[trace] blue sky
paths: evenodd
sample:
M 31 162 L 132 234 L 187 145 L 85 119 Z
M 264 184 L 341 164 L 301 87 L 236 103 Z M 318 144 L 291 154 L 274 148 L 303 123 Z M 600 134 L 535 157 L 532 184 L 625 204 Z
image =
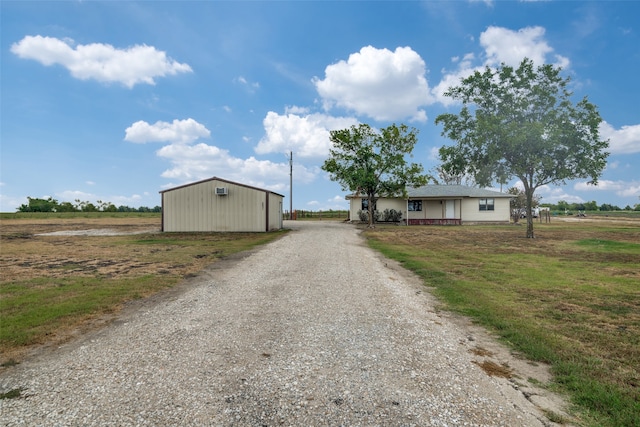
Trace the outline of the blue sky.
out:
M 293 209 L 346 209 L 345 192 L 320 169 L 329 149 L 329 131 L 365 122 L 377 128 L 403 122 L 420 130 L 414 157 L 427 171 L 438 165 L 437 148 L 450 143 L 433 122 L 438 114 L 460 109 L 441 93 L 477 68 L 505 63 L 516 66 L 526 55 L 537 63 L 562 65 L 577 99 L 586 95 L 597 106 L 604 121 L 600 131 L 610 142 L 608 165 L 597 188 L 579 180 L 538 189 L 543 202 L 577 202 L 594 200 L 622 207 L 640 202 L 640 2 L 514 1 L 339 1 L 236 1 L 230 2 L 114 1 L 1 1 L 1 134 L 0 211 L 12 212 L 29 197 L 53 197 L 60 201 L 105 201 L 135 207 L 160 205 L 159 190 L 215 176 L 276 191 L 286 196 L 285 205 L 289 207 L 289 151 L 294 151 Z

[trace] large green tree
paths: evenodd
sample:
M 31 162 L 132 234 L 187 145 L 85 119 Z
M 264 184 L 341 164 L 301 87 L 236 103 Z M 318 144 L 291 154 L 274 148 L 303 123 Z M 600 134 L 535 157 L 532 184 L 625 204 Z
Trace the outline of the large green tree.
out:
M 599 125 L 602 120 L 596 107 L 586 97 L 574 104 L 568 86 L 571 79 L 562 77 L 560 68 L 548 64 L 535 67 L 532 61 L 525 58 L 517 68 L 503 64 L 496 69 L 487 67 L 462 80 L 459 86 L 449 88 L 445 95 L 460 102 L 463 106 L 458 114 L 440 114 L 435 123 L 443 125 L 442 135 L 454 140 L 456 145 L 441 147 L 440 153 L 443 169 L 458 173 L 462 171 L 472 174 L 479 185 L 488 186 L 499 177 L 511 179 L 515 176 L 522 181 L 526 197 L 527 221 L 526 237 L 534 238 L 531 210 L 535 190 L 545 184 L 564 184 L 568 179 L 586 178 L 595 186 L 606 164 L 608 141 L 600 140 Z
M 377 131 L 365 123 L 347 129 L 330 131 L 330 139 L 332 146 L 329 157 L 323 164 L 322 169 L 328 172 L 332 180 L 340 183 L 343 189 L 366 196 L 368 200 L 369 226 L 373 227 L 375 203 L 380 196 L 391 196 L 406 195 L 406 187 L 424 185 L 427 181 L 421 165 L 407 162 L 407 157 L 412 157 L 412 152 L 417 142 L 417 130 L 404 125 L 392 125 Z

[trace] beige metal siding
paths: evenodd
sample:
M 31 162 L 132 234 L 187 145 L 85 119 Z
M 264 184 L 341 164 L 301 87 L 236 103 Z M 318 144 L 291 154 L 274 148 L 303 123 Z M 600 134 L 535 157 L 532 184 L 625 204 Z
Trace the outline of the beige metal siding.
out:
M 440 219 L 444 218 L 444 208 L 442 200 L 426 200 L 423 205 L 423 209 L 425 209 L 425 218 L 430 219 Z
M 470 198 L 468 199 L 463 199 L 462 208 L 462 222 L 509 222 L 510 219 L 509 212 L 510 199 L 506 198 L 494 198 L 494 211 L 479 211 L 479 198 Z
M 402 212 L 402 218 L 406 220 L 406 212 L 407 208 L 406 204 L 406 200 L 402 199 L 379 199 L 376 204 L 377 209 L 381 214 L 387 209 L 391 210 L 392 209 Z
M 215 180 L 209 180 L 163 192 L 163 229 L 170 232 L 207 231 L 239 231 L 262 232 L 267 230 L 267 208 L 270 209 L 270 223 L 269 230 L 279 228 L 277 211 L 283 197 L 265 191 L 228 182 Z M 227 188 L 229 194 L 222 196 L 216 195 L 216 187 L 222 187 Z M 271 201 L 269 208 L 266 204 Z M 271 196 L 267 201 L 267 194 Z
M 269 224 L 268 231 L 282 229 L 283 199 L 280 195 L 273 193 L 268 193 L 269 201 Z
M 358 211 L 361 210 L 361 198 L 351 198 L 350 201 L 350 206 L 349 217 L 351 221 L 357 221 L 359 220 Z
M 402 220 L 406 219 L 407 211 L 406 200 L 400 199 L 392 199 L 380 198 L 376 203 L 376 209 L 382 214 L 385 209 L 394 210 L 402 212 Z M 359 217 L 358 213 L 362 208 L 362 198 L 351 198 L 350 201 L 350 221 L 359 221 Z

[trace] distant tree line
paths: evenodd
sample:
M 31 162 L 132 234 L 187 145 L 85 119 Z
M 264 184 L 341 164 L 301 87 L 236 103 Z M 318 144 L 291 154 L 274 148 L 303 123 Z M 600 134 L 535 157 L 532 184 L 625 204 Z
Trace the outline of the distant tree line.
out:
M 624 208 L 605 203 L 598 205 L 596 201 L 577 203 L 569 203 L 565 201 L 560 201 L 556 204 L 546 203 L 541 203 L 542 196 L 534 195 L 532 199 L 532 208 L 547 207 L 552 211 L 556 211 L 564 213 L 569 212 L 592 211 L 590 212 L 631 211 L 640 211 L 640 203 L 632 207 L 628 205 Z M 524 190 L 516 187 L 512 187 L 507 190 L 507 194 L 511 194 L 515 197 L 511 201 L 511 209 L 516 222 L 518 216 L 524 209 L 526 205 L 526 196 Z
M 99 200 L 95 203 L 75 199 L 75 203 L 67 202 L 60 202 L 50 197 L 46 199 L 27 197 L 29 203 L 23 204 L 17 208 L 17 212 L 146 212 L 161 212 L 161 206 L 156 206 L 152 208 L 146 207 L 142 207 L 136 208 L 122 205 L 117 207 L 112 203 Z
M 542 203 L 541 206 L 548 207 L 552 210 L 565 211 L 600 211 L 604 212 L 611 211 L 640 211 L 640 204 L 636 204 L 633 208 L 629 204 L 622 209 L 618 206 L 605 203 L 598 205 L 596 201 L 592 201 L 579 203 L 569 203 L 565 201 L 560 201 L 555 204 Z

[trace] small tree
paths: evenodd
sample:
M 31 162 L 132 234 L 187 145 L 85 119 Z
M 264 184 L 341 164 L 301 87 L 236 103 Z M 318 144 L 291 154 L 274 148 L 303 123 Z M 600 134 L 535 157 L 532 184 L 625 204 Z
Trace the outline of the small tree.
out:
M 379 196 L 406 196 L 406 187 L 424 185 L 427 181 L 421 165 L 414 163 L 407 163 L 406 156 L 410 157 L 417 140 L 417 130 L 403 124 L 399 126 L 392 125 L 375 132 L 367 123 L 347 129 L 330 131 L 330 139 L 333 145 L 330 151 L 330 155 L 321 168 L 329 173 L 332 180 L 339 182 L 344 190 L 348 190 L 367 197 L 368 203 L 368 226 L 373 228 L 375 204 Z
M 27 197 L 28 205 L 23 204 L 16 210 L 19 212 L 53 212 L 57 211 L 58 205 L 58 201 L 50 197 L 46 199 L 38 198 Z
M 437 184 L 442 185 L 463 185 L 471 187 L 478 187 L 474 180 L 473 176 L 467 173 L 454 170 L 445 170 L 444 165 L 440 165 L 430 170 L 431 174 L 429 178 Z
M 588 211 L 597 211 L 598 209 L 596 201 L 591 201 L 589 202 L 585 202 L 584 205 L 584 209 Z
M 510 202 L 511 213 L 514 223 L 517 223 L 519 220 L 523 211 L 526 210 L 526 196 L 525 191 L 521 189 L 516 187 L 512 187 L 507 190 L 507 193 L 515 196 Z M 538 196 L 534 196 L 532 203 L 532 208 L 537 208 L 542 197 Z
M 618 206 L 604 203 L 599 207 L 600 212 L 601 211 L 616 211 L 621 210 Z
M 99 211 L 98 207 L 94 204 L 90 202 L 84 202 L 84 204 L 82 206 L 82 212 L 97 212 Z
M 61 203 L 60 203 L 57 209 L 57 212 L 76 212 L 77 210 L 75 206 L 72 203 L 68 202 L 63 202 Z
M 596 107 L 585 98 L 574 105 L 567 87 L 570 80 L 560 75 L 561 69 L 546 64 L 535 68 L 532 61 L 525 58 L 517 69 L 503 64 L 499 69 L 486 68 L 484 72 L 477 71 L 469 77 L 462 80 L 460 86 L 449 88 L 445 95 L 462 102 L 460 114 L 441 114 L 436 119 L 436 124 L 443 124 L 443 135 L 455 141 L 457 145 L 440 148 L 440 157 L 446 170 L 470 172 L 478 184 L 487 186 L 497 179 L 503 181 L 517 176 L 523 184 L 526 197 L 527 221 L 527 237 L 534 238 L 531 210 L 535 190 L 545 184 L 564 184 L 568 179 L 587 178 L 595 185 L 606 164 L 608 141 L 601 141 L 598 126 L 602 121 Z

